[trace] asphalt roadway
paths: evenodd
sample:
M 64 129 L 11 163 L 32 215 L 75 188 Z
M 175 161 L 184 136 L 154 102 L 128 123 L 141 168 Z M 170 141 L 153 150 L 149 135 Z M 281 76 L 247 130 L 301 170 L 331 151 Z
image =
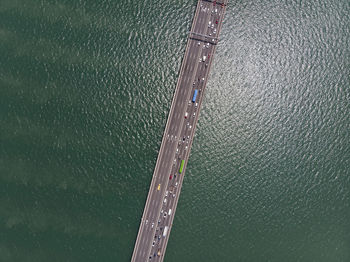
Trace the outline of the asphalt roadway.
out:
M 199 0 L 189 36 L 185 54 L 182 64 L 178 81 L 164 133 L 162 142 L 144 210 L 139 229 L 131 261 L 136 262 L 163 261 L 178 201 L 195 130 L 208 75 L 225 11 L 227 0 L 215 1 Z M 195 89 L 199 90 L 196 101 L 192 102 L 193 95 Z M 182 173 L 179 172 L 180 166 L 182 160 L 186 161 Z

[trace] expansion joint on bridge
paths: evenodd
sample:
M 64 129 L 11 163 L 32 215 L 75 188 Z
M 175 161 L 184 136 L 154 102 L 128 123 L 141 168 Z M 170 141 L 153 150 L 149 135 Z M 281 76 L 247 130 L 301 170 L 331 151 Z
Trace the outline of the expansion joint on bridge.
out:
M 194 32 L 189 31 L 191 32 L 189 32 L 190 36 L 188 36 L 192 39 L 198 40 L 201 41 L 210 43 L 214 45 L 216 45 L 218 42 L 218 38 Z
M 214 37 L 202 34 L 194 32 L 191 32 L 190 30 L 190 34 L 192 34 L 200 36 L 207 38 L 211 38 L 217 40 L 219 39 L 216 37 Z
M 214 3 L 218 5 L 227 6 L 227 1 L 222 3 L 220 2 L 218 2 L 214 0 L 201 0 L 204 1 Z

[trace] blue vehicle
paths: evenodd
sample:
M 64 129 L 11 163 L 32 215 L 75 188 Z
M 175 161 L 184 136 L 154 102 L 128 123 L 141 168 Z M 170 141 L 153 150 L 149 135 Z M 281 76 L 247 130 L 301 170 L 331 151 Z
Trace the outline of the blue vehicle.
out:
M 198 92 L 197 88 L 196 90 L 195 88 L 193 98 L 192 97 L 192 102 L 195 103 Z

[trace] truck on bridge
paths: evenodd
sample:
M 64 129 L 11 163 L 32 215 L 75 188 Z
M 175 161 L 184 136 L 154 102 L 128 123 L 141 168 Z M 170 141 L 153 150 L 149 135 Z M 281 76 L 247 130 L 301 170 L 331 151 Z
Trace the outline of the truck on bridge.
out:
M 170 226 L 165 226 L 163 233 L 163 237 L 166 237 L 169 227 Z
M 198 92 L 197 88 L 196 90 L 195 88 L 193 98 L 192 97 L 192 102 L 195 103 Z
M 186 161 L 182 160 L 181 163 L 179 171 L 180 175 L 182 173 L 184 166 L 184 162 Z

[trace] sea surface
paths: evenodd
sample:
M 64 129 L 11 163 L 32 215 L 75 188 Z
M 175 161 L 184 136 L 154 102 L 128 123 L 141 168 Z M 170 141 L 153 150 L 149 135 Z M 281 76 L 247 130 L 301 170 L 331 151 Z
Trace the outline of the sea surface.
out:
M 193 0 L 0 0 L 0 262 L 130 261 L 177 79 L 197 1 Z M 219 43 L 214 59 L 166 255 L 164 261 L 219 262 L 350 262 L 350 0 L 344 0 L 229 0 Z

